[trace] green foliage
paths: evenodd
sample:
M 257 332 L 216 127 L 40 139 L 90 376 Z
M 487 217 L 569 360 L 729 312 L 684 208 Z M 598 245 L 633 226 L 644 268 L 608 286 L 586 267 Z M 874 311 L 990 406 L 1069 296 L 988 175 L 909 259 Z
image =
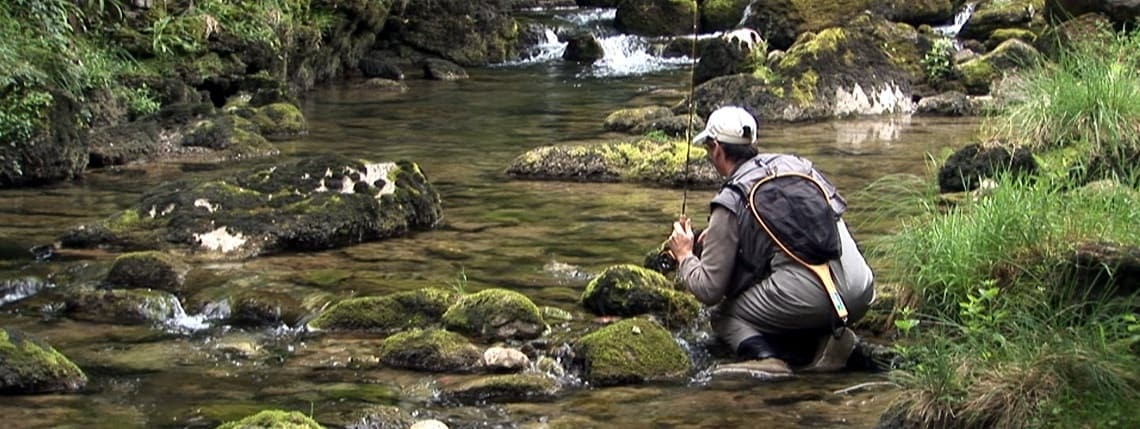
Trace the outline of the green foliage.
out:
M 1020 77 L 1013 79 L 1011 102 L 1004 106 L 984 124 L 985 133 L 990 137 L 1013 144 L 1043 150 L 1067 147 L 1076 144 L 1088 144 L 1091 152 L 1086 155 L 1086 161 L 1095 156 L 1118 162 L 1119 171 L 1132 172 L 1136 166 L 1129 159 L 1140 151 L 1140 40 L 1140 31 L 1117 33 L 1104 30 L 1103 34 L 1083 38 L 1059 54 L 1057 63 L 1043 64 L 1025 71 Z
M 1047 180 L 1025 183 L 1002 178 L 991 194 L 946 210 L 927 204 L 928 212 L 912 214 L 901 232 L 884 243 L 885 258 L 893 261 L 882 277 L 909 287 L 917 312 L 902 303 L 896 314 L 896 327 L 905 336 L 896 349 L 909 364 L 893 376 L 909 390 L 899 400 L 906 420 L 926 427 L 1082 427 L 1091 422 L 1112 422 L 1119 427 L 1132 427 L 1140 422 L 1132 404 L 1140 399 L 1140 364 L 1134 351 L 1140 328 L 1133 313 L 1138 303 L 1135 296 L 1110 297 L 1073 280 L 1070 259 L 1081 243 L 1111 243 L 1121 246 L 1140 246 L 1140 232 L 1134 226 L 1140 217 L 1140 194 L 1125 185 L 1098 189 L 1076 189 Z M 1078 403 L 1095 403 L 1083 408 Z
M 954 50 L 953 41 L 949 38 L 939 38 L 934 40 L 933 44 L 921 60 L 921 64 L 928 81 L 935 82 L 944 80 L 951 76 L 953 72 L 953 58 Z

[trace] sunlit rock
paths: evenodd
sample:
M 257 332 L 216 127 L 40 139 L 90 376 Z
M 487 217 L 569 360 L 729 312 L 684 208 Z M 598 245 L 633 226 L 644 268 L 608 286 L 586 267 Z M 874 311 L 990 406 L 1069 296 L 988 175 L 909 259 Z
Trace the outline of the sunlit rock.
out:
M 267 410 L 242 419 L 238 421 L 230 422 L 220 425 L 215 429 L 263 429 L 267 428 L 280 429 L 322 429 L 321 425 L 301 412 L 294 411 L 290 412 L 278 410 Z
M 410 429 L 448 429 L 448 426 L 444 423 L 438 420 L 432 419 L 422 420 L 416 422 L 408 428 Z
M 875 18 L 862 16 L 843 27 L 837 27 L 803 35 L 770 67 L 775 77 L 755 74 L 737 74 L 715 78 L 698 86 L 694 95 L 695 107 L 701 116 L 706 116 L 719 106 L 738 105 L 747 108 L 763 123 L 767 121 L 792 121 L 815 120 L 865 115 L 908 114 L 915 109 L 911 97 L 911 82 L 917 79 L 921 51 L 916 46 L 924 39 L 910 27 Z
M 296 105 L 289 103 L 274 103 L 256 109 L 255 114 L 251 119 L 254 124 L 258 126 L 260 133 L 268 139 L 288 139 L 308 134 L 308 126 L 305 118 Z
M 380 350 L 380 359 L 385 365 L 398 368 L 435 372 L 471 372 L 477 368 L 482 357 L 478 348 L 460 334 L 438 329 L 414 329 L 387 337 Z
M 661 319 L 671 326 L 686 326 L 698 317 L 700 305 L 691 295 L 675 289 L 674 282 L 658 272 L 637 266 L 628 264 L 609 267 L 587 285 L 581 297 L 582 305 L 597 315 L 633 316 L 651 314 Z
M 631 131 L 640 124 L 644 122 L 672 116 L 673 114 L 667 107 L 659 106 L 648 106 L 644 107 L 619 109 L 610 113 L 604 120 L 603 125 L 606 130 L 625 132 Z
M 457 299 L 456 295 L 448 290 L 433 288 L 426 288 L 414 291 L 400 292 L 384 296 L 351 298 L 335 303 L 308 324 L 312 328 L 322 330 L 363 330 L 390 333 L 415 328 L 425 328 L 439 323 L 443 315 Z
M 558 384 L 554 379 L 542 374 L 530 373 L 526 374 L 517 374 L 485 376 L 450 384 L 442 385 L 440 391 L 440 401 L 451 402 L 465 404 L 498 403 L 509 402 L 543 401 L 552 399 L 558 391 Z
M 689 371 L 691 366 L 688 355 L 674 340 L 670 333 L 657 323 L 649 320 L 637 318 L 623 320 L 604 327 L 583 337 L 574 344 L 576 356 L 574 365 L 582 371 L 582 378 L 587 382 L 598 385 L 614 385 L 638 383 L 655 380 L 675 379 L 685 376 Z
M 487 289 L 477 293 L 461 296 L 458 301 L 447 310 L 441 318 L 448 328 L 489 340 L 530 339 L 539 337 L 546 329 L 546 325 L 536 305 L 526 295 L 506 289 Z
M 19 394 L 78 391 L 86 385 L 87 377 L 76 365 L 49 345 L 13 329 L 0 328 L 0 394 Z
M 962 77 L 962 82 L 970 94 L 986 94 L 990 92 L 993 82 L 1008 73 L 1029 66 L 1041 56 L 1034 47 L 1018 39 L 1011 39 L 1004 42 L 992 51 L 966 62 L 956 66 L 956 70 Z
M 167 183 L 144 195 L 138 203 L 101 221 L 73 229 L 60 240 L 64 247 L 86 247 L 107 246 L 137 249 L 181 248 L 219 258 L 240 258 L 286 251 L 322 250 L 402 235 L 412 230 L 434 227 L 441 215 L 439 195 L 416 164 L 405 161 L 393 163 L 371 163 L 331 154 L 277 166 L 263 167 L 221 179 L 194 179 Z
M 491 371 L 516 372 L 524 370 L 529 367 L 530 363 L 529 357 L 517 349 L 501 347 L 490 347 L 483 352 L 482 363 L 486 369 Z
M 626 142 L 614 142 L 599 144 L 573 144 L 539 147 L 516 157 L 506 171 L 509 176 L 520 179 L 579 181 L 586 182 L 628 182 L 652 184 L 657 186 L 680 187 L 687 185 L 696 188 L 714 188 L 724 181 L 704 158 L 706 153 L 703 148 L 695 147 L 682 140 L 666 140 L 648 137 Z

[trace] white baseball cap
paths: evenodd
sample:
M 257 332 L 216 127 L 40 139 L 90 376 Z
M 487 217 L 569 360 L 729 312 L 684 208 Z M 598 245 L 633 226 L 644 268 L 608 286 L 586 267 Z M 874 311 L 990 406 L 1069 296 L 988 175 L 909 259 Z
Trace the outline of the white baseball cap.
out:
M 707 120 L 705 129 L 691 140 L 693 145 L 703 145 L 709 137 L 723 144 L 754 144 L 757 138 L 757 124 L 755 119 L 749 112 L 742 108 L 733 106 L 727 106 L 718 109 L 711 113 Z

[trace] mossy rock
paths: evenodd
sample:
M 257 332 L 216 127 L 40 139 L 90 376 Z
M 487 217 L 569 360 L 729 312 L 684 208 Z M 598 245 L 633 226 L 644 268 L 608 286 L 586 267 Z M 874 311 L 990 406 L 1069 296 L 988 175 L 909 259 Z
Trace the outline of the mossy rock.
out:
M 1002 1 L 988 1 L 980 2 L 962 28 L 958 36 L 964 39 L 986 40 L 991 36 L 992 32 L 999 29 L 1020 28 L 1028 29 L 1040 25 L 1034 22 L 1044 19 L 1042 12 L 1045 7 L 1046 0 L 1006 0 Z
M 509 176 L 519 179 L 555 180 L 594 182 L 624 182 L 643 183 L 669 187 L 715 188 L 724 181 L 704 158 L 705 150 L 699 147 L 691 147 L 687 141 L 677 139 L 665 140 L 646 137 L 631 141 L 622 141 L 599 144 L 575 144 L 539 147 L 516 157 L 506 171 Z
M 687 354 L 675 341 L 668 331 L 657 323 L 647 319 L 635 318 L 620 321 L 602 328 L 583 337 L 574 344 L 576 354 L 575 365 L 582 369 L 582 378 L 589 383 L 605 386 L 638 383 L 657 380 L 677 379 L 685 376 L 690 370 L 691 365 Z
M 116 289 L 112 290 L 78 289 L 65 298 L 65 314 L 74 319 L 100 323 L 123 324 L 160 324 L 170 320 L 177 315 L 180 305 L 177 297 L 167 292 L 148 289 Z
M 81 138 L 79 130 L 81 105 L 68 95 L 43 88 L 21 85 L 17 85 L 0 93 L 0 111 L 5 112 L 0 123 L 5 129 L 0 138 L 0 188 L 39 185 L 73 179 L 81 174 L 89 162 L 87 142 Z
M 614 23 L 615 27 L 621 32 L 645 36 L 678 36 L 692 33 L 692 25 L 698 13 L 698 6 L 696 0 L 626 0 L 618 3 Z
M 201 121 L 197 124 L 186 134 L 181 142 L 181 146 L 204 148 L 218 152 L 218 156 L 224 159 L 247 159 L 274 156 L 279 153 L 278 149 L 270 143 L 261 133 L 259 127 L 248 119 L 236 114 L 225 114 Z
M 460 334 L 438 329 L 414 329 L 390 336 L 384 342 L 380 350 L 380 361 L 391 367 L 433 372 L 470 372 L 478 367 L 482 356 L 481 351 Z
M 526 296 L 520 293 L 504 289 L 494 288 L 463 296 L 443 314 L 442 320 L 446 327 L 461 332 L 478 336 L 488 340 L 531 339 L 541 336 L 546 331 L 546 324 L 537 306 Z
M 1012 39 L 1017 39 L 1030 44 L 1034 44 L 1037 39 L 1037 34 L 1031 30 L 1015 28 L 1013 29 L 1000 29 L 994 30 L 986 41 L 985 46 L 990 49 L 994 49 L 1003 42 Z
M 323 427 L 315 421 L 304 414 L 296 411 L 291 412 L 278 410 L 266 410 L 240 420 L 219 425 L 216 429 L 322 429 Z
M 200 178 L 169 182 L 147 193 L 133 206 L 102 221 L 76 228 L 60 239 L 64 247 L 79 248 L 103 246 L 152 250 L 174 248 L 196 251 L 218 259 L 237 259 L 284 251 L 322 250 L 403 235 L 414 229 L 427 229 L 435 226 L 442 213 L 439 195 L 416 164 L 406 161 L 375 163 L 333 155 L 324 155 L 284 164 L 260 167 L 219 179 Z
M 106 283 L 113 287 L 130 288 L 149 288 L 179 294 L 185 292 L 184 286 L 185 276 L 189 269 L 188 265 L 174 256 L 167 253 L 154 251 L 128 253 L 116 257 L 106 277 Z
M 609 267 L 588 283 L 581 297 L 582 304 L 593 313 L 599 315 L 613 315 L 626 317 L 647 314 L 657 316 L 671 326 L 685 326 L 696 320 L 699 314 L 700 303 L 688 293 L 676 290 L 674 282 L 658 272 L 634 265 L 627 264 Z
M 59 392 L 75 392 L 86 386 L 87 376 L 73 362 L 49 345 L 13 329 L 0 328 L 0 394 L 21 394 Z
M 993 81 L 1002 77 L 1007 73 L 1031 66 L 1042 57 L 1032 45 L 1018 39 L 1010 39 L 1003 42 L 992 51 L 957 66 L 956 71 L 962 76 L 962 80 L 968 92 L 973 95 L 984 95 L 990 92 Z
M 604 120 L 603 125 L 605 129 L 611 131 L 628 132 L 645 122 L 663 118 L 673 116 L 671 110 L 666 107 L 660 106 L 645 106 L 647 107 L 630 108 L 620 109 L 610 113 Z
M 553 399 L 558 391 L 559 386 L 553 378 L 542 374 L 530 373 L 528 374 L 515 374 L 486 376 L 442 386 L 440 390 L 439 399 L 444 402 L 449 402 L 472 405 L 487 403 L 526 402 L 546 401 Z
M 457 301 L 457 296 L 449 290 L 433 288 L 425 288 L 414 291 L 401 292 L 379 297 L 364 297 L 347 299 L 334 304 L 308 324 L 313 328 L 327 330 L 364 330 L 388 333 L 409 329 L 427 327 L 439 323 L 443 314 Z
M 308 126 L 305 118 L 298 107 L 289 103 L 274 103 L 258 108 L 251 119 L 254 124 L 258 126 L 260 133 L 270 139 L 285 139 L 308 134 Z
M 700 27 L 702 32 L 726 31 L 734 28 L 740 20 L 743 13 L 751 2 L 751 0 L 706 0 L 699 3 L 700 13 Z

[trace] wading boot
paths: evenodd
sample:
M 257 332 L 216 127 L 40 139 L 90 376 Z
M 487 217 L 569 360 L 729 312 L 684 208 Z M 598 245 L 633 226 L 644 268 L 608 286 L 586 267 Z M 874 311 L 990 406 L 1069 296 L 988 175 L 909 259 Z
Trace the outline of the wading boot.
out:
M 819 344 L 816 349 L 815 355 L 811 363 L 798 370 L 801 372 L 834 372 L 844 368 L 856 345 L 856 336 L 852 330 L 848 328 L 841 328 L 838 336 L 834 335 L 827 335 L 821 339 Z

